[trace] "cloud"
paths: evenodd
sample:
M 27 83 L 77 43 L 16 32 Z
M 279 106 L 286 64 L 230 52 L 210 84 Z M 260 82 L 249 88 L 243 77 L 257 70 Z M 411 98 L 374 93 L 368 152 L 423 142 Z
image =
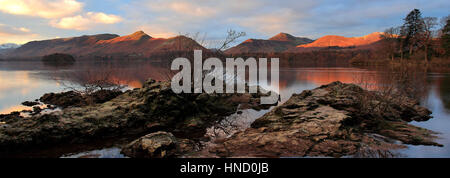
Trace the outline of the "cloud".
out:
M 318 3 L 311 1 L 300 2 L 292 0 L 277 2 L 266 0 L 233 0 L 221 1 L 199 0 L 155 0 L 151 1 L 147 0 L 140 0 L 129 4 L 124 8 L 130 20 L 126 22 L 130 26 L 135 26 L 139 27 L 143 26 L 155 29 L 164 29 L 166 34 L 178 34 L 202 32 L 207 33 L 209 39 L 215 39 L 224 38 L 228 29 L 234 29 L 239 31 L 243 31 L 252 36 L 271 36 L 281 32 L 296 32 L 301 20 L 307 16 L 310 9 Z M 147 31 L 152 37 L 157 35 Z
M 304 19 L 305 14 L 295 12 L 290 9 L 283 9 L 281 10 L 277 10 L 273 12 L 254 15 L 245 18 L 241 18 L 237 17 L 235 18 L 229 19 L 229 21 L 256 32 L 259 32 L 260 34 L 273 35 L 282 32 L 295 32 L 299 22 L 303 17 Z
M 113 24 L 121 22 L 123 20 L 122 17 L 116 15 L 108 14 L 97 12 L 89 12 L 83 15 L 78 15 L 71 17 L 65 17 L 58 20 L 53 20 L 49 23 L 54 27 L 64 29 L 82 30 L 86 30 L 100 24 Z
M 23 27 L 19 27 L 19 28 L 3 24 L 0 24 L 0 35 L 20 35 L 29 34 L 30 30 L 26 28 Z
M 23 27 L 16 27 L 3 24 L 0 24 L 0 44 L 7 43 L 17 43 L 21 44 L 39 37 L 39 35 L 32 33 L 30 29 Z
M 71 15 L 82 10 L 84 4 L 74 0 L 0 0 L 0 11 L 5 13 L 17 15 L 34 16 L 51 19 L 54 18 L 59 18 Z
M 284 32 L 299 36 L 306 36 L 312 38 L 317 38 L 324 35 L 332 34 L 350 36 L 361 36 L 376 31 L 383 31 L 386 27 L 400 25 L 405 15 L 414 8 L 420 8 L 425 16 L 440 16 L 448 11 L 449 2 L 444 0 L 433 1 L 421 0 L 382 0 L 378 1 L 360 0 L 348 0 L 344 1 L 330 0 L 285 0 L 281 1 L 259 0 L 232 0 L 222 1 L 200 0 L 136 0 L 122 7 L 130 20 L 126 22 L 129 26 L 134 27 L 146 26 L 158 29 L 163 29 L 175 34 L 184 33 L 207 32 L 210 38 L 223 38 L 228 28 L 247 32 L 249 38 L 267 38 L 280 32 Z
M 147 33 L 153 37 L 160 38 L 166 38 L 173 37 L 180 34 L 171 32 L 171 30 L 170 29 L 166 29 L 157 25 L 154 26 L 150 24 L 151 25 L 147 25 L 139 26 L 135 29 L 135 31 L 142 30 Z
M 135 0 L 99 0 L 95 1 L 73 0 L 0 0 L 0 21 L 16 27 L 16 32 L 21 25 L 29 28 L 34 32 L 50 38 L 57 36 L 64 37 L 82 35 L 86 33 L 111 33 L 128 34 L 138 30 L 143 30 L 153 37 L 170 37 L 180 34 L 207 33 L 206 40 L 223 40 L 228 29 L 247 32 L 247 36 L 238 40 L 244 40 L 248 38 L 268 38 L 280 32 L 285 32 L 297 36 L 303 36 L 314 38 L 329 34 L 349 36 L 362 36 L 375 31 L 382 31 L 388 27 L 401 25 L 406 14 L 414 8 L 420 8 L 424 16 L 433 16 L 440 17 L 448 15 L 449 0 L 381 0 L 377 1 L 363 0 L 284 0 L 280 1 L 266 0 Z M 5 41 L 7 37 L 3 36 L 0 40 Z M 40 17 L 39 19 L 28 17 Z M 110 25 L 120 23 L 120 25 Z
M 152 10 L 161 12 L 164 11 L 169 11 L 173 13 L 182 14 L 199 18 L 204 17 L 211 16 L 215 15 L 217 11 L 213 8 L 210 6 L 205 6 L 188 2 L 178 1 L 170 1 L 166 1 L 154 3 L 151 4 L 150 7 Z

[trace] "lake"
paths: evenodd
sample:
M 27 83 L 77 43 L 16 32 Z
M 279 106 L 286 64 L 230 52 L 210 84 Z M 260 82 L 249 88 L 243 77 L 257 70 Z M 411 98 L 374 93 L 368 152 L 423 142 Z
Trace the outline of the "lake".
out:
M 24 101 L 32 101 L 49 92 L 58 92 L 81 88 L 83 81 L 105 77 L 111 81 L 125 85 L 129 88 L 140 87 L 145 80 L 150 77 L 157 80 L 168 80 L 173 73 L 168 70 L 169 66 L 163 63 L 143 61 L 102 62 L 78 62 L 72 66 L 46 66 L 39 61 L 33 62 L 12 62 L 0 61 L 0 113 L 5 114 L 14 111 L 19 111 L 31 108 L 20 105 Z M 450 101 L 450 73 L 423 72 L 423 83 L 417 84 L 417 88 L 423 88 L 420 96 L 422 105 L 430 109 L 433 113 L 433 118 L 424 122 L 413 122 L 412 124 L 432 130 L 440 133 L 437 142 L 443 144 L 445 147 L 423 146 L 416 146 L 408 145 L 408 149 L 397 150 L 399 157 L 450 157 Z M 386 79 L 392 78 L 391 74 L 382 68 L 372 69 L 343 66 L 338 67 L 294 66 L 285 65 L 280 68 L 280 84 L 281 102 L 287 101 L 293 93 L 297 93 L 336 81 L 347 83 L 357 83 L 369 88 L 377 88 L 382 85 L 390 85 L 385 83 Z M 93 149 L 89 154 L 99 154 L 103 157 L 120 157 L 118 148 L 113 147 L 102 149 Z M 268 111 L 257 111 L 247 110 L 236 116 L 249 115 L 243 127 L 247 127 L 255 119 Z M 417 80 L 417 76 L 411 76 L 411 80 Z

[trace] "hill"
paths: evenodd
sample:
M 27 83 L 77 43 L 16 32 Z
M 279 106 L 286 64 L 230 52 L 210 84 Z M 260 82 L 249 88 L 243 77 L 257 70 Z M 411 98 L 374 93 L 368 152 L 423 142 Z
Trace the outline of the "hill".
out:
M 280 52 L 284 52 L 299 45 L 306 44 L 313 42 L 313 40 L 307 38 L 297 37 L 291 35 L 286 33 L 280 33 L 272 37 L 267 40 L 259 39 L 249 39 L 236 46 L 229 49 L 224 52 L 228 54 L 251 53 L 265 53 Z
M 297 47 L 309 48 L 312 47 L 350 47 L 354 46 L 355 47 L 359 46 L 368 45 L 376 42 L 381 40 L 381 37 L 382 33 L 380 32 L 375 32 L 368 35 L 360 37 L 347 37 L 332 35 L 328 35 L 320 38 L 313 42 L 308 44 L 298 45 Z
M 146 34 L 141 30 L 130 35 L 120 36 L 113 34 L 109 34 L 87 35 L 78 37 L 54 39 L 39 41 L 33 41 L 25 44 L 20 47 L 5 54 L 9 58 L 23 58 L 40 57 L 51 54 L 58 53 L 70 54 L 75 57 L 84 57 L 99 56 L 112 58 L 121 57 L 148 57 L 158 54 L 176 51 L 191 51 L 195 49 L 206 49 L 194 41 L 194 40 L 184 36 L 178 36 L 170 38 L 154 38 Z

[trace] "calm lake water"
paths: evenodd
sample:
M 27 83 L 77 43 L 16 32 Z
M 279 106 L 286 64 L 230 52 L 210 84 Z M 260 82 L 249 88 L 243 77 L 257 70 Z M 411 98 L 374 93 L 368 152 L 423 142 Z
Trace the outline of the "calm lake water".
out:
M 140 87 L 145 80 L 150 77 L 159 80 L 167 80 L 169 72 L 167 64 L 155 63 L 140 61 L 113 63 L 98 62 L 78 63 L 73 66 L 62 67 L 46 66 L 39 62 L 0 62 L 0 114 L 29 109 L 19 104 L 24 101 L 32 101 L 49 92 L 59 92 L 78 87 L 85 80 L 89 80 L 96 77 L 102 77 L 106 76 L 113 81 L 126 85 L 130 88 Z M 426 128 L 440 133 L 438 141 L 445 147 L 423 146 L 411 146 L 398 152 L 401 157 L 450 157 L 450 73 L 425 73 L 425 78 L 423 98 L 421 104 L 433 112 L 431 120 L 424 122 L 413 122 L 412 124 Z M 297 93 L 336 81 L 347 83 L 357 83 L 362 81 L 370 86 L 376 86 L 383 82 L 377 76 L 387 74 L 381 70 L 375 70 L 347 67 L 310 67 L 290 66 L 280 68 L 280 90 L 282 102 L 286 101 L 293 93 Z M 97 150 L 89 150 L 85 153 L 74 153 L 70 156 L 97 154 L 101 157 L 123 157 L 119 153 L 119 149 L 115 147 Z M 233 118 L 246 116 L 244 127 L 249 125 L 254 120 L 269 111 L 260 111 L 246 110 Z

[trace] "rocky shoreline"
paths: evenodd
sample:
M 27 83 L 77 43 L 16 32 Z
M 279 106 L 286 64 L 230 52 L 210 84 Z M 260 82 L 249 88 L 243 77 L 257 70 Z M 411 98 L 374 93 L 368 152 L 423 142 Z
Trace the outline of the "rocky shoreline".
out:
M 380 103 L 377 93 L 364 90 L 360 87 L 352 84 L 346 84 L 335 82 L 312 90 L 307 90 L 299 94 L 295 94 L 285 103 L 253 122 L 251 128 L 233 135 L 208 151 L 222 157 L 285 157 L 324 156 L 339 157 L 358 154 L 366 154 L 371 152 L 382 153 L 388 152 L 393 149 L 404 148 L 403 144 L 422 145 L 443 146 L 433 141 L 438 133 L 408 124 L 412 120 L 419 121 L 425 121 L 431 118 L 429 110 L 420 106 L 412 100 L 405 100 L 401 103 L 390 103 L 385 111 L 379 112 L 374 108 L 369 112 L 361 112 L 362 106 L 366 102 Z M 368 95 L 374 95 L 371 100 L 366 100 Z M 380 155 L 366 155 L 377 157 Z M 397 143 L 392 140 L 401 141 Z
M 140 88 L 128 91 L 104 103 L 98 103 L 84 104 L 83 99 L 74 99 L 80 97 L 65 97 L 61 94 L 46 94 L 41 99 L 46 98 L 54 104 L 56 103 L 64 109 L 48 114 L 39 114 L 29 117 L 22 117 L 18 111 L 7 115 L 0 115 L 0 152 L 8 152 L 63 143 L 73 144 L 86 142 L 93 139 L 103 138 L 120 137 L 139 134 L 143 135 L 162 130 L 170 132 L 179 137 L 195 139 L 203 136 L 210 125 L 226 116 L 236 112 L 238 106 L 259 109 L 271 107 L 259 105 L 260 94 L 176 94 L 171 90 L 169 82 L 159 82 L 150 79 Z M 48 98 L 58 98 L 65 102 L 59 103 Z M 68 93 L 72 96 L 76 94 Z
M 40 98 L 43 103 L 59 106 L 63 110 L 50 113 L 38 114 L 23 118 L 18 111 L 7 115 L 0 115 L 0 156 L 24 150 L 47 147 L 63 143 L 68 144 L 84 143 L 97 139 L 123 137 L 140 135 L 143 136 L 122 147 L 122 153 L 130 157 L 158 158 L 169 157 L 287 157 L 324 156 L 339 157 L 351 155 L 366 155 L 374 152 L 389 151 L 393 149 L 404 148 L 405 144 L 442 146 L 434 141 L 437 133 L 407 123 L 411 121 L 425 121 L 431 118 L 431 112 L 414 101 L 405 99 L 400 103 L 388 103 L 382 112 L 373 107 L 373 112 L 360 112 L 369 109 L 363 104 L 382 102 L 376 92 L 367 91 L 355 85 L 336 82 L 294 95 L 285 103 L 276 107 L 253 123 L 250 128 L 239 132 L 227 138 L 212 140 L 213 144 L 209 146 L 198 146 L 198 141 L 203 140 L 208 127 L 241 109 L 267 109 L 272 106 L 259 106 L 259 99 L 262 94 L 176 94 L 172 92 L 169 82 L 159 82 L 149 79 L 142 88 L 127 91 L 123 93 L 99 93 L 97 98 L 88 102 L 85 97 L 74 93 L 56 94 L 47 94 Z M 367 95 L 373 96 L 367 101 Z M 27 102 L 30 106 L 34 102 Z

